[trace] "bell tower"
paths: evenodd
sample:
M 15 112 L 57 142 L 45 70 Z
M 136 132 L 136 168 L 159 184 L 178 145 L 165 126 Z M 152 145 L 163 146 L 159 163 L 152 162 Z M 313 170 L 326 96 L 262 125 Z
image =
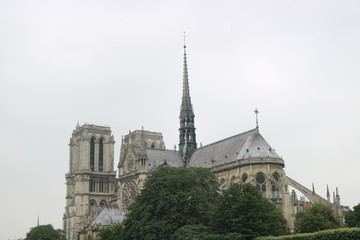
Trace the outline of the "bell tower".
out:
M 80 127 L 78 124 L 72 134 L 69 145 L 70 149 L 69 162 L 69 171 L 66 175 L 66 203 L 65 212 L 63 218 L 63 229 L 66 233 L 68 240 L 80 239 L 79 240 L 87 239 L 87 235 L 86 231 L 92 223 L 97 212 L 108 205 L 113 200 L 116 183 L 116 173 L 114 170 L 114 139 L 110 127 L 85 124 Z
M 195 129 L 196 131 L 194 120 L 195 117 L 192 106 L 189 88 L 189 84 L 187 64 L 186 45 L 184 40 L 184 52 L 183 75 L 183 92 L 182 101 L 181 105 L 180 112 L 179 145 L 179 150 L 184 162 L 184 165 L 187 165 L 188 161 L 193 153 L 197 147 Z

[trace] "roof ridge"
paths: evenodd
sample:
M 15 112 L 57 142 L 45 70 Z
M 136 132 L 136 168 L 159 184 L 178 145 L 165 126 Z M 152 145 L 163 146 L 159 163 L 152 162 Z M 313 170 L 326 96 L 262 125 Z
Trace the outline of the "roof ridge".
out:
M 174 152 L 178 152 L 180 151 L 169 149 L 162 149 L 150 148 L 146 148 L 146 150 L 152 150 L 163 151 Z
M 256 128 L 249 130 L 235 135 L 222 139 L 212 143 L 206 145 L 196 149 L 195 151 L 197 151 L 197 150 L 205 148 L 216 144 L 230 139 L 240 136 L 253 132 L 258 132 L 258 129 Z

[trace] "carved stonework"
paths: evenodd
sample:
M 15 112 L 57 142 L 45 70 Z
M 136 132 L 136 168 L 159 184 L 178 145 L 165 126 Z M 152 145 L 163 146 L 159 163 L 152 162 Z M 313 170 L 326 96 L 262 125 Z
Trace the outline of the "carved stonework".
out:
M 124 209 L 126 209 L 134 202 L 135 198 L 139 191 L 136 183 L 132 180 L 130 180 L 125 183 L 122 190 L 122 205 Z
M 129 154 L 126 160 L 126 172 L 131 172 L 135 170 L 135 159 L 133 155 L 131 154 Z

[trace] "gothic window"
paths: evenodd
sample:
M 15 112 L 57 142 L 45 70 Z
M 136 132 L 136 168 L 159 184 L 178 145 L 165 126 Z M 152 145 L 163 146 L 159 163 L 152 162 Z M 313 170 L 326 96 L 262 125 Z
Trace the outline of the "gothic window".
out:
M 103 171 L 103 154 L 104 156 L 103 151 L 103 146 L 104 148 L 103 143 L 103 139 L 100 139 L 99 144 L 99 171 Z
M 99 192 L 104 192 L 104 179 L 100 179 L 99 182 Z
M 255 181 L 256 179 L 256 188 L 262 192 L 264 195 L 266 192 L 266 179 L 264 174 L 262 173 L 258 173 L 256 176 Z
M 279 174 L 276 172 L 273 174 L 274 179 L 278 182 L 279 182 L 280 178 Z
M 243 174 L 242 177 L 242 183 L 245 183 L 247 181 L 248 177 L 248 175 L 247 174 Z
M 101 208 L 102 207 L 106 207 L 107 206 L 107 202 L 104 200 L 103 199 L 100 203 Z
M 91 207 L 96 207 L 96 204 L 97 206 L 95 199 L 94 201 L 93 199 L 89 201 L 90 208 Z
M 280 198 L 280 191 L 278 187 L 278 183 L 280 179 L 280 178 L 279 174 L 275 172 L 273 175 L 273 177 L 276 181 L 277 182 L 271 181 L 271 197 L 272 199 L 276 199 Z
M 95 210 L 97 206 L 97 204 L 95 200 L 93 199 L 92 198 L 89 202 L 89 209 L 90 213 L 94 211 L 95 211 Z
M 92 137 L 90 143 L 90 168 L 92 172 L 94 170 L 95 154 L 95 137 Z
M 89 184 L 89 192 L 95 192 L 96 190 L 96 179 L 94 177 L 90 177 Z

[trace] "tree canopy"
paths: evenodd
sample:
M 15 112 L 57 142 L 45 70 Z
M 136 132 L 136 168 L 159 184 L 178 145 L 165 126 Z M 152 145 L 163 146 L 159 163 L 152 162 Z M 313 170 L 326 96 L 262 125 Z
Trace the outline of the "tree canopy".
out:
M 30 229 L 30 231 L 26 234 L 26 238 L 23 240 L 67 240 L 63 231 L 59 229 L 55 230 L 52 225 L 48 224 L 49 225 L 41 225 Z
M 320 203 L 316 203 L 314 206 L 304 211 L 297 213 L 295 217 L 295 232 L 300 233 L 310 233 L 328 229 L 334 229 L 340 227 L 340 223 L 329 206 Z
M 102 240 L 123 240 L 123 226 L 122 224 L 118 224 L 116 225 L 111 227 L 105 228 L 100 229 L 97 235 L 97 239 Z
M 244 235 L 246 239 L 252 239 L 259 236 L 267 236 L 272 235 L 274 236 L 286 234 L 287 230 L 286 222 L 279 209 L 268 200 L 253 186 L 249 184 L 233 184 L 226 190 L 224 190 L 214 214 L 212 224 L 213 229 L 218 233 L 239 233 Z
M 345 222 L 348 227 L 360 227 L 360 204 L 357 204 L 359 205 L 354 206 L 353 210 L 348 211 L 345 215 Z
M 243 235 L 238 233 L 233 233 L 219 234 L 213 233 L 213 230 L 209 227 L 201 225 L 187 225 L 180 228 L 172 235 L 171 240 L 192 240 L 196 239 L 207 240 L 243 240 L 245 239 Z
M 152 173 L 152 175 L 147 179 L 141 192 L 137 197 L 134 203 L 129 207 L 127 216 L 124 222 L 124 239 L 145 239 L 150 240 L 154 239 L 159 240 L 164 239 L 168 240 L 177 229 L 185 225 L 195 225 L 199 224 L 208 225 L 219 194 L 217 178 L 209 169 L 199 168 L 186 168 L 160 167 Z

